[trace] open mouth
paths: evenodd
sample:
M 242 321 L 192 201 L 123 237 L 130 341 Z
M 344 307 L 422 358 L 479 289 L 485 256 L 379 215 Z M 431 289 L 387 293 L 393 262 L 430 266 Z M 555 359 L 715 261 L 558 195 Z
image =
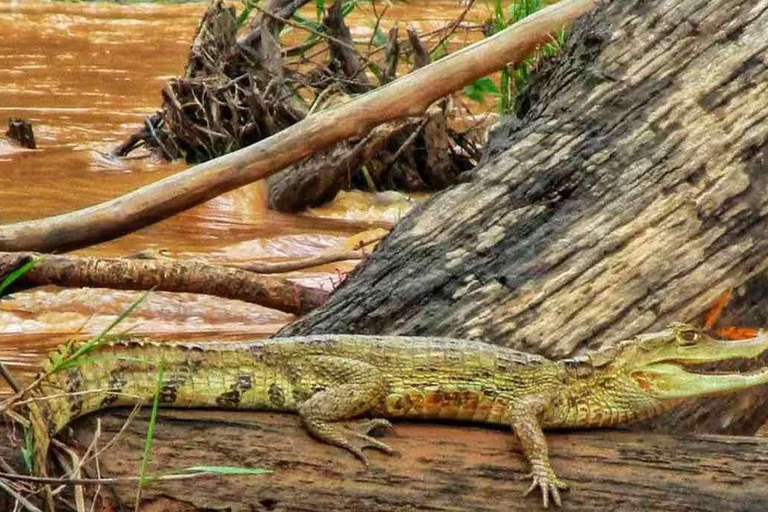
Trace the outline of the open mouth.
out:
M 768 352 L 756 358 L 738 357 L 720 361 L 703 363 L 680 360 L 672 360 L 668 363 L 678 365 L 682 370 L 692 374 L 705 375 L 731 375 L 735 374 L 744 375 L 754 375 L 768 371 Z
M 751 339 L 736 341 L 716 339 L 708 336 L 694 339 L 689 343 L 665 345 L 639 358 L 635 363 L 636 370 L 630 373 L 641 389 L 660 399 L 675 399 L 727 393 L 768 383 L 768 336 L 761 334 Z

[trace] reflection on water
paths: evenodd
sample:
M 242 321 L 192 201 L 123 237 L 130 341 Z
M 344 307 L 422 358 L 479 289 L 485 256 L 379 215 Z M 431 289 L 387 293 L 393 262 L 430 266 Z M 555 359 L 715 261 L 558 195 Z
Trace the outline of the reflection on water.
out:
M 182 72 L 188 47 L 206 4 L 134 4 L 46 2 L 0 2 L 0 124 L 10 117 L 23 117 L 33 121 L 39 151 L 21 150 L 0 139 L 0 224 L 66 212 L 103 201 L 179 171 L 186 164 L 137 159 L 116 162 L 106 154 L 160 105 L 160 92 L 166 80 Z M 178 256 L 193 257 L 206 254 L 217 260 L 282 259 L 311 255 L 341 244 L 352 235 L 376 227 L 388 227 L 404 215 L 417 198 L 346 194 L 333 204 L 302 215 L 288 215 L 267 211 L 262 186 L 255 183 L 128 236 L 79 252 L 94 255 L 123 255 L 147 248 L 167 248 Z M 62 290 L 47 288 L 19 294 L 0 302 L 0 358 L 20 367 L 32 369 L 44 352 L 69 337 L 97 333 L 137 296 L 134 292 L 102 290 Z M 138 333 L 170 339 L 211 338 L 241 339 L 270 335 L 293 316 L 237 301 L 186 294 L 154 293 L 126 325 Z M 391 4 L 381 27 L 386 31 L 395 21 L 413 20 L 420 31 L 433 30 L 456 18 L 462 9 L 455 0 Z M 290 275 L 299 282 L 331 288 L 353 266 L 348 262 Z M 352 34 L 355 39 L 370 38 L 375 18 L 367 5 L 351 14 Z M 485 19 L 488 8 L 480 6 L 468 19 Z M 305 37 L 293 28 L 288 37 Z M 314 16 L 314 6 L 306 14 Z

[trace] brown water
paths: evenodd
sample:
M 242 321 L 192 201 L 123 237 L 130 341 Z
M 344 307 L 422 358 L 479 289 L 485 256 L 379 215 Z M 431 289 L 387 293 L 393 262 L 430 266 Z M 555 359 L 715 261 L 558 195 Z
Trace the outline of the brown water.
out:
M 206 4 L 156 4 L 120 5 L 104 3 L 41 2 L 22 0 L 0 4 L 0 124 L 10 117 L 23 117 L 33 121 L 39 150 L 21 150 L 0 138 L 0 224 L 71 211 L 111 198 L 181 170 L 186 165 L 145 159 L 116 162 L 105 156 L 160 105 L 160 91 L 168 79 L 182 73 L 187 50 Z M 303 215 L 288 215 L 267 211 L 262 186 L 255 183 L 126 237 L 80 251 L 92 255 L 123 255 L 149 248 L 167 248 L 180 257 L 210 256 L 218 260 L 287 259 L 310 255 L 341 244 L 360 232 L 393 225 L 414 202 L 357 193 L 345 194 L 330 205 Z M 127 291 L 43 288 L 15 295 L 0 302 L 0 358 L 18 372 L 34 370 L 44 352 L 73 335 L 83 336 L 100 331 L 137 295 Z M 198 295 L 157 292 L 121 328 L 134 326 L 136 332 L 167 339 L 238 339 L 270 335 L 293 316 L 247 303 Z M 390 4 L 382 27 L 385 31 L 398 19 L 401 27 L 410 20 L 421 33 L 442 27 L 464 10 L 455 0 L 434 0 Z M 290 275 L 294 279 L 331 289 L 338 281 L 338 272 L 350 271 L 353 265 L 347 262 Z M 363 6 L 350 16 L 353 39 L 369 39 L 375 18 L 369 6 Z M 488 18 L 489 6 L 477 4 L 466 19 L 475 21 Z M 301 38 L 294 29 L 286 37 Z

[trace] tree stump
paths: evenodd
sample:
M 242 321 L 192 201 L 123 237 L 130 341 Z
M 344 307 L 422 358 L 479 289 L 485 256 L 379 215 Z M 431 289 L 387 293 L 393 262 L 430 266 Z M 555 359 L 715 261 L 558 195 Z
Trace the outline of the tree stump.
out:
M 31 122 L 25 119 L 17 118 L 10 118 L 8 122 L 8 128 L 6 135 L 9 139 L 13 140 L 23 147 L 29 149 L 36 149 L 36 144 L 33 130 Z

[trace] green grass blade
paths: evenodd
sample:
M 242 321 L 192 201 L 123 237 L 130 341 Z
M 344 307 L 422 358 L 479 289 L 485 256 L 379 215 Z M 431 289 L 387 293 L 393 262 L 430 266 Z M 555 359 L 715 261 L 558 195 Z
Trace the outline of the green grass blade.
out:
M 17 280 L 36 265 L 44 260 L 44 257 L 34 258 L 34 257 L 12 272 L 0 283 L 0 298 L 4 295 L 5 290 L 13 284 Z
M 358 4 L 358 0 L 350 0 L 352 1 L 345 2 L 342 6 L 342 17 L 345 18 L 356 8 Z
M 24 444 L 21 448 L 22 457 L 26 468 L 29 474 L 32 474 L 34 469 L 34 438 L 30 427 L 24 427 Z
M 267 469 L 261 468 L 236 467 L 232 466 L 217 466 L 202 465 L 198 466 L 187 467 L 174 471 L 174 473 L 208 473 L 222 475 L 254 475 L 269 474 L 273 472 Z
M 251 0 L 244 0 L 244 7 L 242 12 L 238 16 L 236 21 L 237 23 L 237 27 L 240 28 L 244 26 L 249 18 L 252 12 L 254 3 L 259 3 L 258 0 L 254 2 Z
M 365 180 L 368 187 L 371 192 L 376 192 L 377 190 L 375 183 L 372 178 L 368 170 L 364 165 L 361 169 L 361 172 Z
M 140 468 L 139 483 L 137 491 L 136 504 L 136 510 L 138 510 L 143 485 L 151 480 L 147 478 L 147 471 L 152 450 L 159 407 L 160 392 L 163 384 L 164 370 L 163 364 L 161 365 L 158 372 L 150 419 L 144 445 L 142 461 Z
M 484 102 L 487 95 L 499 95 L 499 90 L 489 77 L 484 77 L 477 80 L 464 88 L 464 94 L 471 99 L 478 102 Z
M 111 330 L 127 318 L 147 297 L 154 289 L 146 291 L 135 300 L 112 322 L 103 330 L 98 334 L 90 339 L 76 350 L 70 357 L 57 362 L 52 368 L 49 373 L 54 373 L 61 370 L 73 367 L 78 365 L 78 359 L 90 352 L 102 344 Z

